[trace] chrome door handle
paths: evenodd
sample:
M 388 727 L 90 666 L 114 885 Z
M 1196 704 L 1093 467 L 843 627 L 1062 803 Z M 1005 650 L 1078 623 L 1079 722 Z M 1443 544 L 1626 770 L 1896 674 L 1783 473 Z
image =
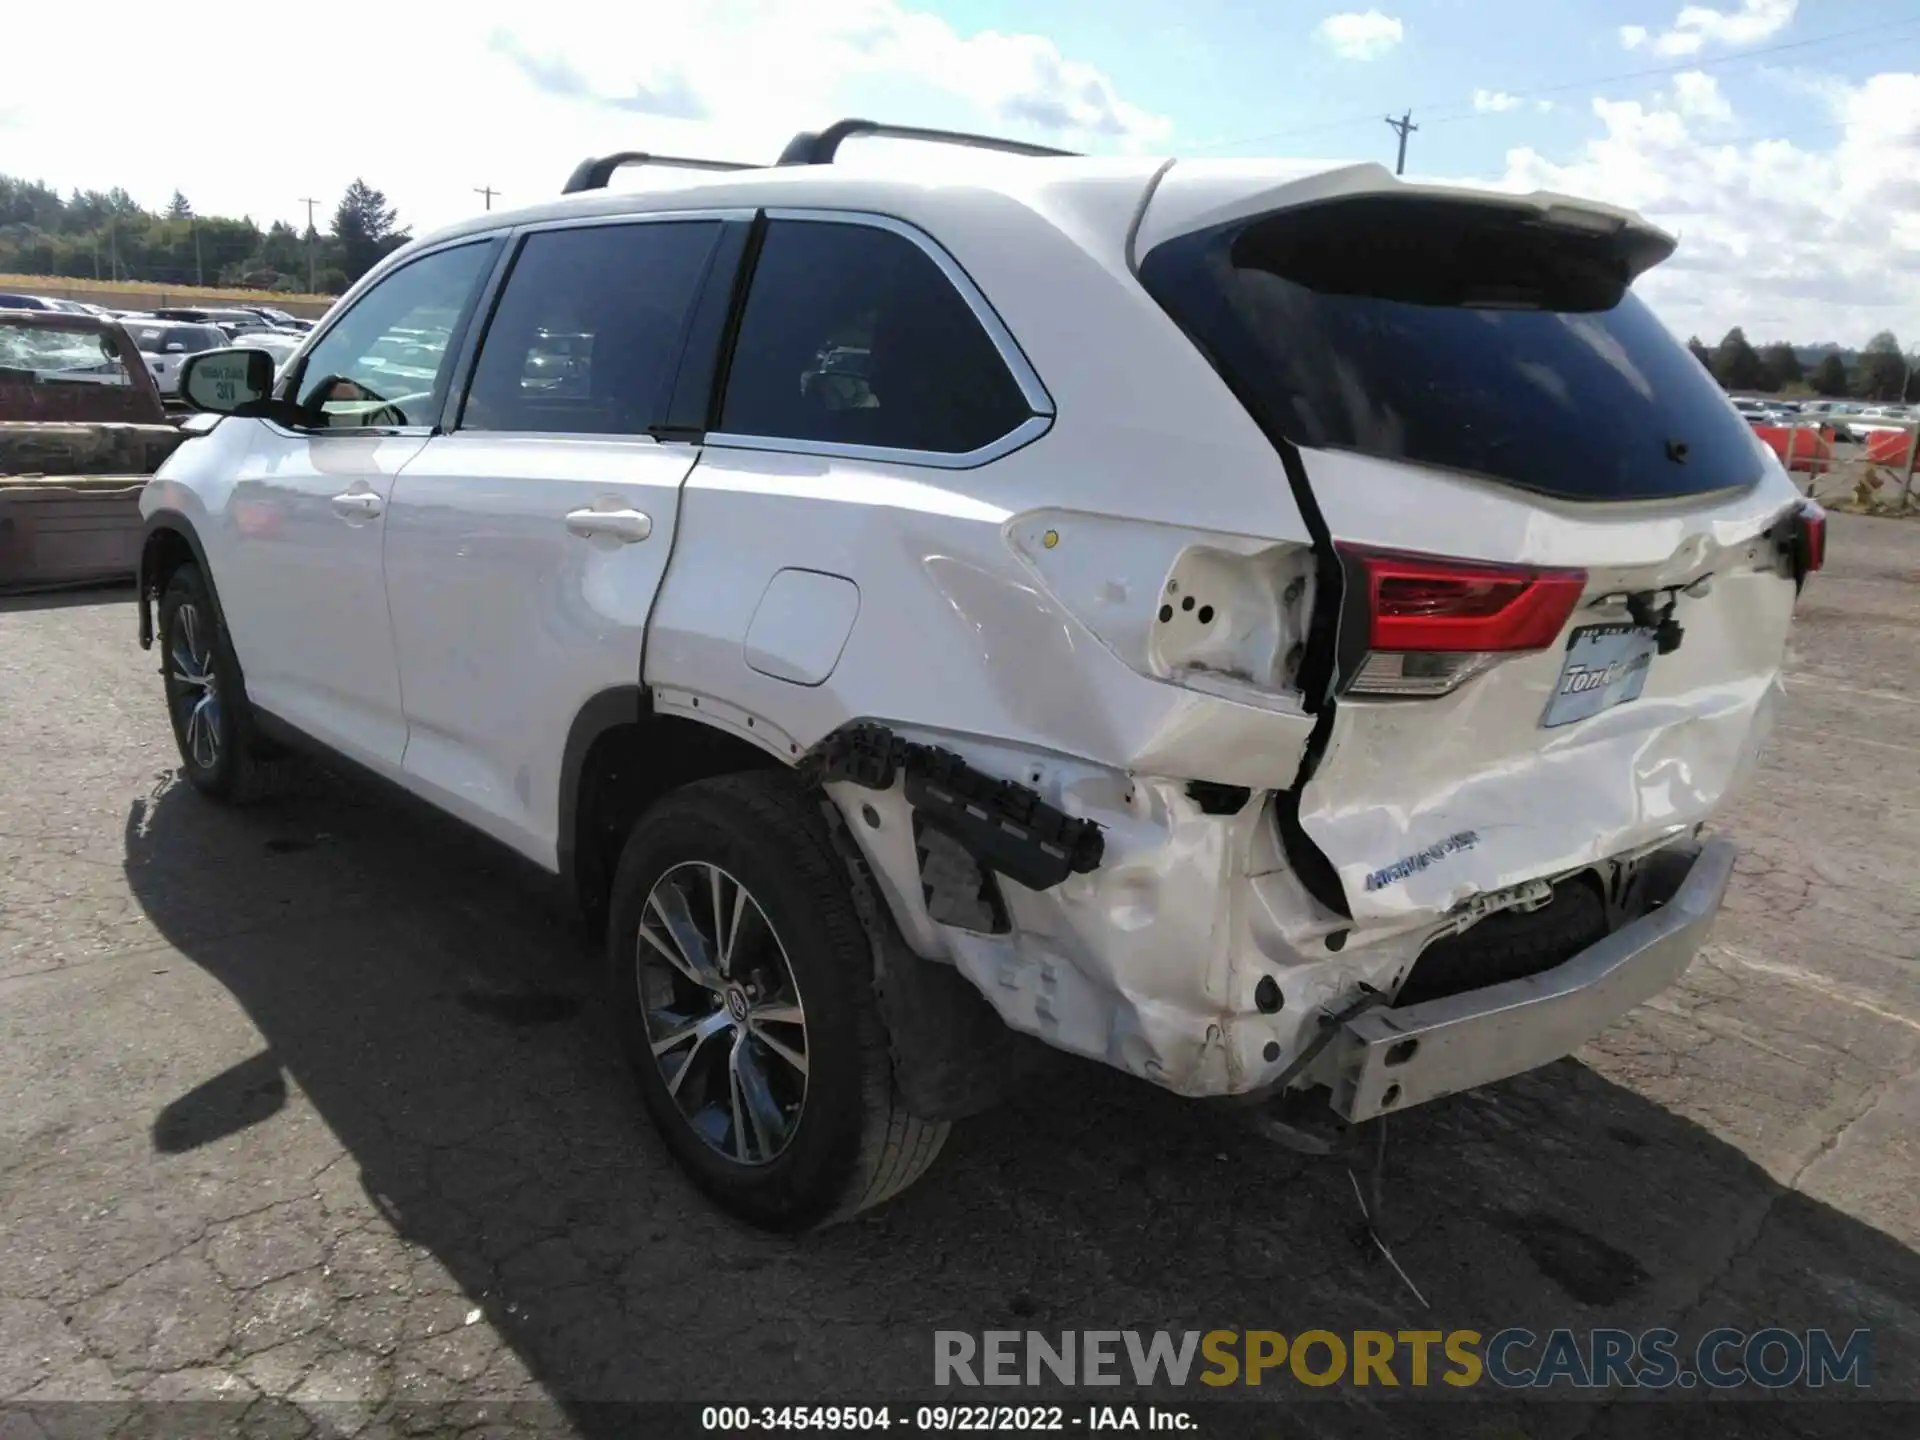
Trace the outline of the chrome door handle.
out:
M 379 515 L 383 508 L 381 498 L 376 494 L 369 492 L 348 492 L 332 497 L 331 503 L 336 512 L 347 518 L 369 518 Z
M 566 515 L 566 527 L 572 535 L 584 538 L 607 536 L 629 544 L 646 540 L 651 535 L 652 523 L 648 514 L 631 509 L 609 510 L 579 509 Z

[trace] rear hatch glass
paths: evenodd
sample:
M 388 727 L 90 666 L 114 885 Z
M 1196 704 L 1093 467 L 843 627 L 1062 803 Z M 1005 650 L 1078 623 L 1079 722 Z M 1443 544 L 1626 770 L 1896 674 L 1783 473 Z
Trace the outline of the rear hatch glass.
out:
M 1141 264 L 1141 282 L 1204 349 L 1265 428 L 1303 447 L 1346 451 L 1478 475 L 1549 496 L 1578 501 L 1670 499 L 1752 484 L 1763 466 L 1750 431 L 1706 371 L 1627 286 L 1638 263 L 1632 238 L 1546 225 L 1526 212 L 1419 197 L 1382 196 L 1303 206 L 1163 242 Z

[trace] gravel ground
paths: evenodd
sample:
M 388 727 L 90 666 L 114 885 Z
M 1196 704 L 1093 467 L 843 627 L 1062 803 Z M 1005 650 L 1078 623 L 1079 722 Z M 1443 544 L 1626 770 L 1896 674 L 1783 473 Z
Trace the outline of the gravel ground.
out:
M 617 1433 L 622 1399 L 848 1402 L 929 1394 L 935 1329 L 1383 1329 L 1625 1326 L 1874 1329 L 1874 1395 L 1920 1401 L 1920 977 L 1920 894 L 1909 857 L 1920 826 L 1920 525 L 1834 516 L 1830 565 L 1804 597 L 1784 713 L 1756 782 L 1723 819 L 1744 857 L 1714 940 L 1683 983 L 1567 1063 L 1397 1119 L 1385 1161 L 1386 1233 L 1431 1312 L 1355 1232 L 1355 1192 L 1344 1167 L 1255 1142 L 1225 1119 L 1088 1067 L 1054 1089 L 958 1129 L 933 1176 L 881 1213 L 798 1243 L 747 1232 L 704 1206 L 665 1158 L 594 1018 L 588 957 L 548 884 L 451 824 L 343 779 L 260 811 L 224 813 L 176 782 L 153 657 L 138 650 L 127 592 L 0 602 L 0 1379 L 0 1401 L 222 1400 L 266 1433 L 352 1430 L 430 1413 L 446 1428 L 503 1419 L 588 1435 Z M 1427 1406 L 1340 1386 L 1305 1404 L 1260 1407 L 1262 1429 L 1378 1435 L 1469 1433 L 1617 1439 L 1674 1428 L 1673 1408 L 1634 1401 Z M 1920 1434 L 1920 1407 L 1808 1403 L 1689 1406 L 1688 1434 Z M 80 1403 L 0 1410 L 0 1436 L 101 1424 L 132 1410 Z

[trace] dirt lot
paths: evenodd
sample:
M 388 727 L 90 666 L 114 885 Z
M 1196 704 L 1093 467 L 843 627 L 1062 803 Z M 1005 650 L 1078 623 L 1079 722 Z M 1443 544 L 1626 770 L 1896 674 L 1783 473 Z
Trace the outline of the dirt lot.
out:
M 1226 1122 L 1091 1068 L 1057 1089 L 958 1130 L 932 1179 L 877 1216 L 798 1243 L 761 1237 L 716 1218 L 671 1169 L 595 1025 L 582 946 L 538 879 L 452 826 L 342 781 L 257 813 L 222 813 L 177 784 L 152 658 L 136 649 L 128 595 L 0 603 L 0 1336 L 0 1400 L 291 1396 L 342 1429 L 402 1400 L 538 1401 L 460 1414 L 614 1434 L 604 1398 L 845 1402 L 928 1392 L 936 1328 L 1477 1328 L 1622 1325 L 1873 1328 L 1875 1396 L 1920 1399 L 1920 895 L 1911 861 L 1920 813 L 1920 524 L 1834 517 L 1831 565 L 1805 596 L 1785 709 L 1761 775 L 1723 824 L 1746 849 L 1728 911 L 1686 983 L 1569 1063 L 1396 1120 L 1386 1158 L 1387 1232 L 1431 1312 L 1353 1232 L 1355 1196 L 1344 1167 L 1251 1142 Z M 1675 1430 L 1669 1407 L 1562 1399 L 1501 1420 L 1470 1399 L 1439 1411 L 1344 1387 L 1265 1415 L 1265 1432 L 1627 1437 Z M 1686 1433 L 1915 1435 L 1920 1409 L 1803 1403 L 1692 1405 Z

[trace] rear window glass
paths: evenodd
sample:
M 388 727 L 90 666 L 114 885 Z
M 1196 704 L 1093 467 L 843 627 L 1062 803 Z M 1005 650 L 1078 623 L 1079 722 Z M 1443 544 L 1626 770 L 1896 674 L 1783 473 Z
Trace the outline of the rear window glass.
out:
M 1263 426 L 1306 448 L 1339 449 L 1475 474 L 1561 498 L 1602 501 L 1676 497 L 1753 483 L 1763 463 L 1751 431 L 1693 356 L 1626 286 L 1632 267 L 1613 238 L 1543 228 L 1512 214 L 1457 203 L 1388 198 L 1306 208 L 1162 243 L 1142 263 L 1142 283 L 1203 348 Z
M 103 334 L 92 332 L 26 325 L 0 320 L 0 383 L 17 384 L 91 383 L 124 386 L 133 383 L 124 363 Z

